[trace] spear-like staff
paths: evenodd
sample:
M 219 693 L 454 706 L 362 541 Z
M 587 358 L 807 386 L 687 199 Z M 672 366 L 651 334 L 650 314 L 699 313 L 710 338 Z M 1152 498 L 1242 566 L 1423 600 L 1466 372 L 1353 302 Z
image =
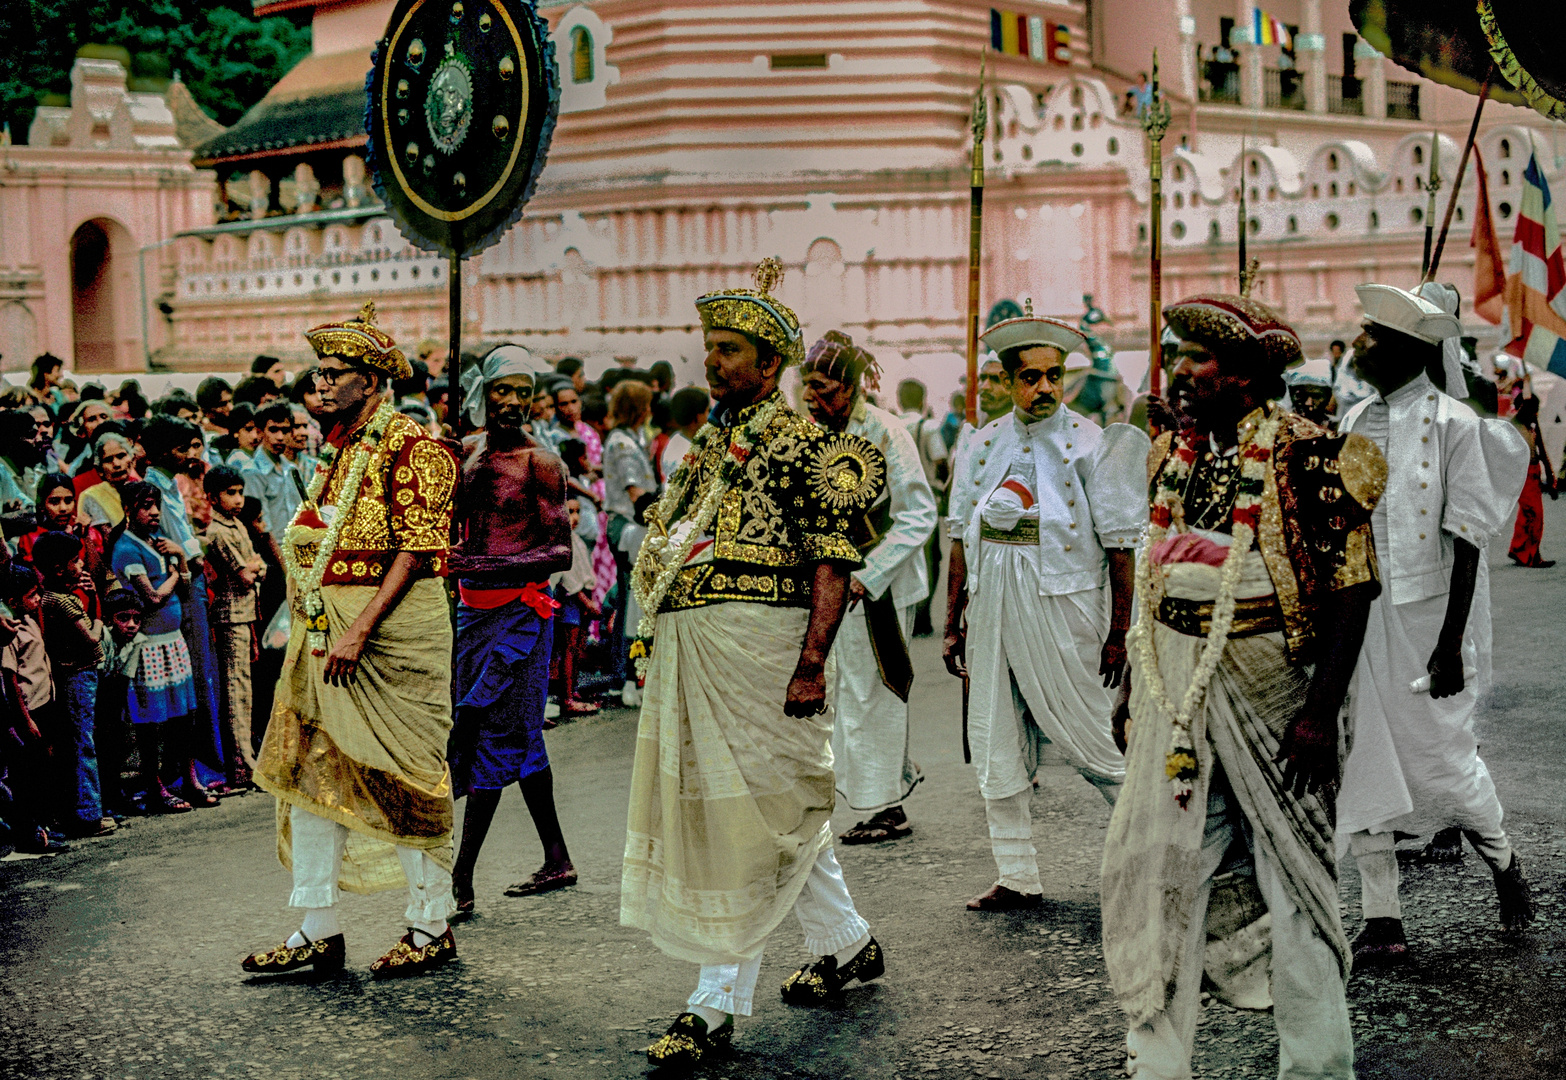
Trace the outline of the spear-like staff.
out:
M 1162 328 L 1161 301 L 1161 187 L 1162 174 L 1161 142 L 1171 122 L 1171 111 L 1159 88 L 1158 56 L 1156 47 L 1153 52 L 1150 98 L 1142 113 L 1141 122 L 1149 140 L 1151 192 L 1150 201 L 1150 249 L 1149 392 L 1155 396 L 1161 394 L 1161 332 Z
M 1429 170 L 1426 185 L 1428 196 L 1424 220 L 1424 244 L 1421 275 L 1422 282 L 1430 271 L 1435 228 L 1435 217 L 1437 210 L 1437 194 L 1441 185 L 1439 170 L 1439 133 L 1433 129 L 1429 159 Z
M 966 365 L 965 409 L 967 422 L 977 428 L 977 389 L 980 316 L 980 265 L 982 245 L 982 225 L 985 170 L 983 152 L 984 139 L 987 125 L 988 107 L 985 84 L 987 51 L 981 55 L 981 70 L 978 88 L 973 101 L 970 123 L 973 138 L 971 159 L 969 260 L 968 273 L 968 323 Z

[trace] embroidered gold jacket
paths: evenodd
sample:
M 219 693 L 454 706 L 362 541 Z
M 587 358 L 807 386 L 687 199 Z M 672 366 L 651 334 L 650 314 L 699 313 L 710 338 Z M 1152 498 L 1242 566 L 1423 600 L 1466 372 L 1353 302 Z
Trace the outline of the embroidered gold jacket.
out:
M 390 421 L 365 475 L 352 519 L 344 525 L 331 565 L 323 576 L 323 584 L 379 584 L 394 555 L 404 551 L 421 555 L 414 577 L 445 576 L 458 465 L 450 451 L 411 419 L 400 414 Z M 341 506 L 346 498 L 342 490 L 352 453 L 339 456 L 322 494 L 322 505 Z M 314 558 L 313 546 L 300 552 L 300 563 L 309 568 Z
M 1275 440 L 1272 465 L 1265 482 L 1256 541 L 1274 585 L 1283 620 L 1287 651 L 1292 664 L 1315 660 L 1317 612 L 1331 591 L 1366 583 L 1380 583 L 1370 524 L 1371 513 L 1386 487 L 1387 463 L 1374 443 L 1360 435 L 1337 435 L 1299 416 L 1287 413 Z M 1148 466 L 1150 500 L 1157 494 L 1161 474 L 1169 458 L 1173 435 L 1165 432 L 1153 443 Z
M 710 544 L 699 544 L 667 593 L 661 611 L 674 611 L 730 601 L 743 601 L 789 607 L 809 607 L 815 566 L 828 559 L 859 566 L 866 511 L 886 487 L 886 463 L 880 451 L 862 437 L 825 432 L 786 405 L 759 438 L 739 477 L 719 504 Z M 694 512 L 698 494 L 722 463 L 735 433 L 772 398 L 730 416 L 721 431 L 707 441 L 671 529 L 686 515 Z

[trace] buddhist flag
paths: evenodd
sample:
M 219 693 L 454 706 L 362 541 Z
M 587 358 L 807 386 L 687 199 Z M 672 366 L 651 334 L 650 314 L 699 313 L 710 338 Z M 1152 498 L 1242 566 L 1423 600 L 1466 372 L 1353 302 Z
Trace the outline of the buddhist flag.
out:
M 1566 377 L 1566 270 L 1557 221 L 1548 186 L 1533 154 L 1523 175 L 1523 193 L 1514 236 L 1504 296 L 1510 340 L 1505 351 L 1553 374 Z
M 1505 262 L 1499 244 L 1490 207 L 1486 174 L 1478 146 L 1474 146 L 1477 186 L 1475 217 L 1470 244 L 1475 251 L 1474 312 L 1492 324 L 1499 324 L 1504 314 L 1503 296 L 1506 284 Z
M 1286 50 L 1293 49 L 1292 37 L 1288 29 L 1282 22 L 1258 7 L 1254 7 L 1252 25 L 1253 43 L 1257 45 L 1279 44 Z
M 998 52 L 1008 55 L 1027 56 L 1037 61 L 1046 60 L 1046 28 L 1042 18 L 991 8 L 991 47 Z

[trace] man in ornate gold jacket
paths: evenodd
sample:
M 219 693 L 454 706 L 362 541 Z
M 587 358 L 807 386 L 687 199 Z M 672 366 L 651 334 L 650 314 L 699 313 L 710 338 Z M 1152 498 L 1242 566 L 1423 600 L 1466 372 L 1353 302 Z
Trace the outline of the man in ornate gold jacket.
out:
M 1279 1036 L 1281 1077 L 1353 1080 L 1353 1047 L 1344 989 L 1351 961 L 1339 914 L 1333 829 L 1335 798 L 1345 732 L 1339 718 L 1378 584 L 1369 517 L 1385 485 L 1386 463 L 1373 444 L 1358 435 L 1337 436 L 1278 407 L 1284 369 L 1301 357 L 1298 337 L 1270 308 L 1244 296 L 1191 297 L 1163 312 L 1180 342 L 1170 393 L 1192 427 L 1161 435 L 1149 456 L 1151 526 L 1136 568 L 1140 620 L 1129 640 L 1130 668 L 1114 728 L 1126 752 L 1126 778 L 1108 828 L 1103 868 L 1103 946 L 1113 991 L 1129 1018 L 1128 1071 L 1141 1080 L 1187 1080 L 1204 970 L 1227 1001 L 1257 1009 L 1272 1003 Z
M 453 803 L 446 753 L 451 721 L 451 624 L 444 583 L 457 465 L 450 451 L 394 409 L 388 393 L 391 379 L 409 375 L 410 366 L 391 338 L 373 325 L 373 303 L 355 320 L 318 326 L 306 335 L 319 357 L 316 379 L 331 430 L 307 495 L 286 532 L 283 553 L 292 591 L 292 629 L 276 700 L 254 779 L 278 799 L 278 856 L 295 878 L 289 906 L 306 909 L 301 929 L 280 946 L 245 958 L 241 967 L 254 974 L 343 965 L 345 946 L 335 908 L 339 889 L 366 892 L 408 887 L 408 932 L 370 968 L 377 975 L 413 974 L 442 963 L 456 954 L 447 918 L 452 913 Z
M 765 940 L 792 909 L 801 921 L 808 948 L 820 957 L 784 982 L 783 998 L 794 1005 L 827 1002 L 850 981 L 877 979 L 884 969 L 880 949 L 850 898 L 831 845 L 834 784 L 824 665 L 847 603 L 849 572 L 860 563 L 855 530 L 885 485 L 885 459 L 870 443 L 850 434 L 824 432 L 788 407 L 777 387 L 781 371 L 804 355 L 798 317 L 770 293 L 782 269 L 769 259 L 756 274 L 759 287 L 710 293 L 696 301 L 705 333 L 706 370 L 716 407 L 648 518 L 649 532 L 631 578 L 644 619 L 639 636 L 653 638 L 633 774 L 622 882 L 621 923 L 647 930 L 661 951 L 702 966 L 698 988 L 671 1027 L 647 1052 L 654 1066 L 689 1068 L 732 1037 L 734 1014 L 749 1015 Z

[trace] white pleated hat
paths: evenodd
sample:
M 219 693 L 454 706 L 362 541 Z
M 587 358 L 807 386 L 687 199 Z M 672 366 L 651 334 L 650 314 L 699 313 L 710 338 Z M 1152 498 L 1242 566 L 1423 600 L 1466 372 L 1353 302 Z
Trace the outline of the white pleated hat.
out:
M 1380 284 L 1364 284 L 1356 287 L 1357 294 L 1366 316 L 1371 322 L 1386 326 L 1431 344 L 1441 344 L 1446 338 L 1458 337 L 1461 333 L 1461 325 L 1458 319 L 1427 299 L 1397 287 Z

